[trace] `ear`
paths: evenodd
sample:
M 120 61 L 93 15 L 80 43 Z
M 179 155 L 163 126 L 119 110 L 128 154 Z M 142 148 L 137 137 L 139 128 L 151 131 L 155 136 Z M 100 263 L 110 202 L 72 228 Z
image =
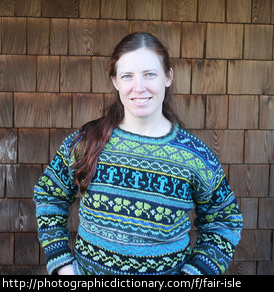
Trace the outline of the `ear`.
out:
M 165 86 L 168 87 L 172 84 L 173 78 L 173 69 L 171 68 L 170 67 L 169 76 L 166 77 L 166 82 Z
M 111 79 L 113 84 L 117 91 L 119 91 L 117 82 L 116 78 L 112 76 Z

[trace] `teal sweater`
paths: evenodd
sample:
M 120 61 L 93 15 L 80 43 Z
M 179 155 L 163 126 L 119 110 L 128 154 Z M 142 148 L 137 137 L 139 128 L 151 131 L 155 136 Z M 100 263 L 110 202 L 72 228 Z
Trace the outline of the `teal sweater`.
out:
M 215 275 L 223 273 L 228 267 L 236 246 L 239 241 L 242 227 L 242 216 L 235 197 L 228 184 L 218 159 L 205 144 L 191 133 L 175 125 L 165 137 L 153 138 L 130 133 L 118 128 L 114 129 L 109 140 L 99 158 L 96 173 L 85 194 L 81 197 L 79 212 L 80 223 L 73 254 L 67 245 L 70 233 L 66 226 L 69 215 L 69 207 L 74 201 L 78 190 L 73 182 L 75 170 L 72 166 L 74 157 L 70 152 L 71 143 L 77 132 L 67 137 L 54 158 L 41 177 L 35 187 L 34 200 L 37 206 L 38 236 L 47 258 L 47 269 L 50 274 L 54 274 L 62 266 L 72 263 L 75 274 L 145 274 L 174 274 Z M 193 249 L 191 249 L 188 231 L 192 228 L 188 213 L 195 206 L 196 218 L 194 223 L 199 233 L 197 241 Z

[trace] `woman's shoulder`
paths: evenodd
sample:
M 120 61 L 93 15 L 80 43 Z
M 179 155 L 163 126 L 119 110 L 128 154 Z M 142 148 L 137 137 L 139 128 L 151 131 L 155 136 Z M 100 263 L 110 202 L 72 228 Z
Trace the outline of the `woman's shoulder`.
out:
M 81 127 L 70 134 L 64 139 L 63 144 L 70 148 L 72 144 L 74 147 L 81 138 L 87 130 L 88 129 L 94 126 L 94 125 L 99 119 L 97 120 L 93 120 L 88 122 Z
M 72 144 L 75 139 L 75 138 L 79 133 L 80 129 L 76 130 L 64 138 L 66 139 L 63 140 L 63 144 L 67 146 L 67 147 L 71 147 Z
M 178 147 L 182 148 L 186 151 L 188 151 L 198 158 L 198 157 L 204 161 L 206 161 L 208 165 L 209 165 L 214 168 L 218 168 L 220 166 L 220 162 L 217 156 L 216 155 L 205 142 L 189 131 L 179 126 L 177 134 L 174 140 L 174 143 L 179 146 Z

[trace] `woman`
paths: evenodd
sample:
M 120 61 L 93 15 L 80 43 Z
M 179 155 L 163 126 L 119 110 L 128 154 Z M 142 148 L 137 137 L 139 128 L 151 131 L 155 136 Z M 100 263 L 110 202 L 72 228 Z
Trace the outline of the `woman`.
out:
M 198 275 L 207 274 L 221 274 L 227 269 L 236 246 L 239 241 L 242 227 L 242 217 L 235 198 L 228 184 L 223 171 L 217 158 L 205 144 L 192 134 L 182 128 L 182 124 L 171 107 L 171 86 L 174 72 L 170 66 L 168 53 L 162 44 L 149 33 L 134 33 L 126 37 L 115 47 L 109 67 L 111 80 L 117 91 L 117 97 L 106 116 L 86 124 L 80 130 L 66 138 L 57 154 L 36 185 L 34 199 L 37 205 L 38 235 L 47 257 L 47 269 L 50 274 L 190 274 Z M 74 202 L 78 189 L 81 194 L 79 213 L 80 222 L 73 256 L 68 246 L 69 232 L 66 227 L 70 204 Z M 188 233 L 191 226 L 188 213 L 195 206 L 197 217 L 194 222 L 199 232 L 199 238 L 191 251 Z

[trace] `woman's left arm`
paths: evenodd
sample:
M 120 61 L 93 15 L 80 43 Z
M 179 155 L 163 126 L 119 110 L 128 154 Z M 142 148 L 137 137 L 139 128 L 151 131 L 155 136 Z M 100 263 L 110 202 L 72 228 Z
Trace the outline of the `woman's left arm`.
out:
M 195 275 L 218 275 L 223 273 L 228 268 L 236 246 L 239 242 L 243 225 L 243 218 L 238 206 L 237 201 L 229 185 L 222 169 L 219 169 L 213 180 L 212 185 L 207 194 L 195 194 L 193 198 L 196 206 L 195 211 L 197 216 L 194 221 L 194 223 L 199 233 L 199 236 L 193 249 L 191 257 L 187 261 L 182 270 L 183 273 Z

